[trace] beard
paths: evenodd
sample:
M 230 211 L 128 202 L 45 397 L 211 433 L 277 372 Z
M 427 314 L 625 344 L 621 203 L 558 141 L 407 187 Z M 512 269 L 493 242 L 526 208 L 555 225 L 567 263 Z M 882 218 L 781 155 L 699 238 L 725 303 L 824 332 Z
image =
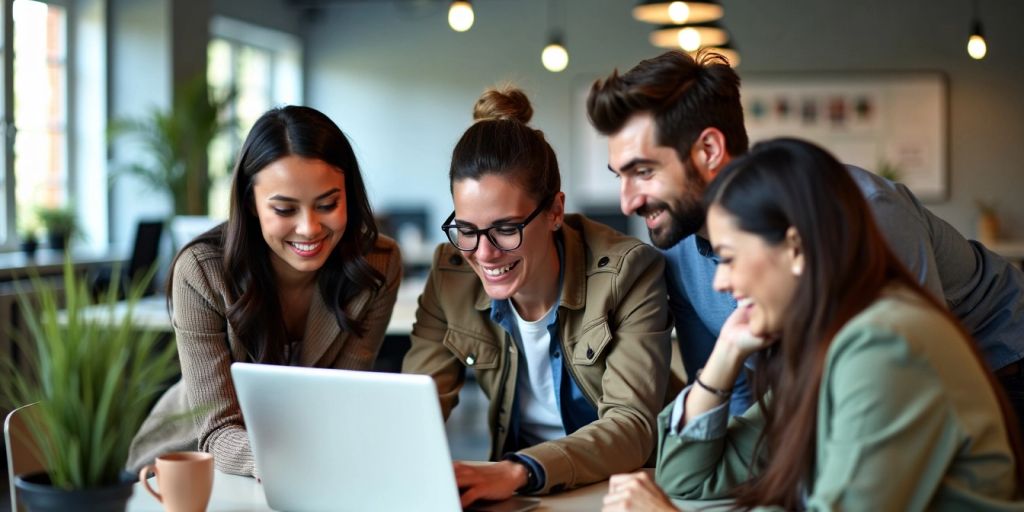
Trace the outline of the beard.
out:
M 671 202 L 652 201 L 636 212 L 640 215 L 646 217 L 651 211 L 664 210 L 663 215 L 667 214 L 669 218 L 662 226 L 649 230 L 649 234 L 652 244 L 660 249 L 669 249 L 683 239 L 697 232 L 705 223 L 706 212 L 703 202 L 703 196 L 707 186 L 692 160 L 688 158 L 683 164 L 686 177 L 686 188 L 679 197 L 674 198 Z
M 663 215 L 669 215 L 668 221 L 661 226 L 649 230 L 649 234 L 652 244 L 660 249 L 669 249 L 683 239 L 697 232 L 704 225 L 705 211 L 702 201 L 688 197 L 673 205 L 662 203 L 650 203 L 644 210 L 649 211 L 664 209 Z

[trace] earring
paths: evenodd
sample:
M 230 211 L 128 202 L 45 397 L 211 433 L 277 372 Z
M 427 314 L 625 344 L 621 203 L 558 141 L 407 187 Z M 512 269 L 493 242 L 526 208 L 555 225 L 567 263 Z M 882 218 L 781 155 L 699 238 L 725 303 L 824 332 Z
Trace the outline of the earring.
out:
M 793 275 L 798 276 L 802 275 L 802 265 L 798 263 L 794 263 L 791 268 Z
M 561 225 L 559 224 L 555 224 L 554 229 L 556 231 L 560 229 Z

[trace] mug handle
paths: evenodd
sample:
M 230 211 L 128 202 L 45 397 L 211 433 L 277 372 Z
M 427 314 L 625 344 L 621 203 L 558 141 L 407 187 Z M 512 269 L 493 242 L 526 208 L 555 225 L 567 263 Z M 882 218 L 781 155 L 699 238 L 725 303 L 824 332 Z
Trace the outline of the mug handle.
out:
M 163 503 L 162 496 L 151 488 L 148 482 L 148 477 L 150 472 L 155 473 L 155 465 L 149 464 L 142 468 L 139 474 L 139 479 L 145 488 L 152 496 L 156 498 L 158 502 Z

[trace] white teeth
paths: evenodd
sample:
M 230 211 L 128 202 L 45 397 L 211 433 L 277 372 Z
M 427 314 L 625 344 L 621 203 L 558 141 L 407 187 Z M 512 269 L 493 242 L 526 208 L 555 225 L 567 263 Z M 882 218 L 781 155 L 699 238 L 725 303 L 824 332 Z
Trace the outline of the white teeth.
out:
M 320 246 L 320 242 L 314 243 L 304 243 L 290 242 L 292 245 L 301 251 L 306 252 L 312 251 Z
M 652 213 L 648 214 L 646 218 L 652 220 L 659 216 L 662 212 L 662 210 L 659 210 Z
M 513 263 L 502 267 L 491 269 L 481 267 L 486 274 L 492 276 L 498 276 L 502 275 L 512 269 L 515 263 Z
M 740 308 L 745 308 L 749 307 L 753 305 L 753 299 L 749 298 L 744 298 L 737 301 L 737 307 Z

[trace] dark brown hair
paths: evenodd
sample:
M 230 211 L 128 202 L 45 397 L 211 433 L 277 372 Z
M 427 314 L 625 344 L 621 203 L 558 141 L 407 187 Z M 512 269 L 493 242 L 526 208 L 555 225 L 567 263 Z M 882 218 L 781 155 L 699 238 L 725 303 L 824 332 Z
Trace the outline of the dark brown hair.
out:
M 632 116 L 641 113 L 651 113 L 655 122 L 657 143 L 662 146 L 674 147 L 680 160 L 685 161 L 693 144 L 704 129 L 714 126 L 725 135 L 726 149 L 732 157 L 740 155 L 748 150 L 748 139 L 744 124 L 739 88 L 740 78 L 728 64 L 727 59 L 719 54 L 702 50 L 694 57 L 681 51 L 669 51 L 657 57 L 642 61 L 623 75 L 619 75 L 617 70 L 603 80 L 595 80 L 587 100 L 588 116 L 593 126 L 604 135 L 616 134 Z
M 540 130 L 533 129 L 528 125 L 533 113 L 529 100 L 521 90 L 510 86 L 487 89 L 475 103 L 473 115 L 475 122 L 461 137 L 453 151 L 449 176 L 451 187 L 455 182 L 465 179 L 479 180 L 484 175 L 499 175 L 511 180 L 527 192 L 537 203 L 550 202 L 561 189 L 559 168 L 556 156 Z
M 253 361 L 284 365 L 284 348 L 287 338 L 269 253 L 254 206 L 253 185 L 255 176 L 273 162 L 290 155 L 320 160 L 334 167 L 344 175 L 347 213 L 347 225 L 341 239 L 317 274 L 317 283 L 324 302 L 330 306 L 340 327 L 344 330 L 362 334 L 365 326 L 347 316 L 345 309 L 350 300 L 367 289 L 378 290 L 383 282 L 383 275 L 369 265 L 365 257 L 375 247 L 378 233 L 354 152 L 345 135 L 327 116 L 310 107 L 287 106 L 268 111 L 257 120 L 243 144 L 232 177 L 231 197 L 228 221 L 196 238 L 182 248 L 171 267 L 168 283 L 173 283 L 173 265 L 187 248 L 198 243 L 207 243 L 220 248 L 223 253 L 223 278 L 229 287 L 230 302 L 226 312 L 227 320 Z M 168 285 L 169 302 L 172 285 Z
M 769 504 L 791 509 L 800 508 L 799 483 L 812 469 L 816 451 L 817 407 L 826 354 L 835 335 L 852 318 L 873 303 L 887 284 L 895 282 L 915 291 L 958 328 L 961 338 L 975 356 L 978 369 L 986 368 L 965 330 L 945 307 L 919 285 L 890 250 L 872 216 L 871 211 L 848 171 L 831 154 L 809 142 L 793 139 L 778 139 L 758 144 L 751 153 L 731 162 L 712 182 L 705 195 L 706 206 L 717 205 L 736 218 L 740 229 L 758 236 L 771 246 L 783 242 L 789 227 L 794 227 L 800 236 L 805 265 L 791 304 L 787 309 L 780 341 L 755 355 L 757 372 L 753 372 L 753 391 L 766 422 L 752 463 L 764 469 L 751 472 L 756 476 L 738 489 L 737 504 L 744 507 Z M 1022 483 L 1019 463 L 1023 460 L 1016 420 L 1001 389 L 989 373 L 983 370 L 1001 405 L 1004 421 L 1016 459 L 1018 487 Z M 770 406 L 764 399 L 771 390 Z

